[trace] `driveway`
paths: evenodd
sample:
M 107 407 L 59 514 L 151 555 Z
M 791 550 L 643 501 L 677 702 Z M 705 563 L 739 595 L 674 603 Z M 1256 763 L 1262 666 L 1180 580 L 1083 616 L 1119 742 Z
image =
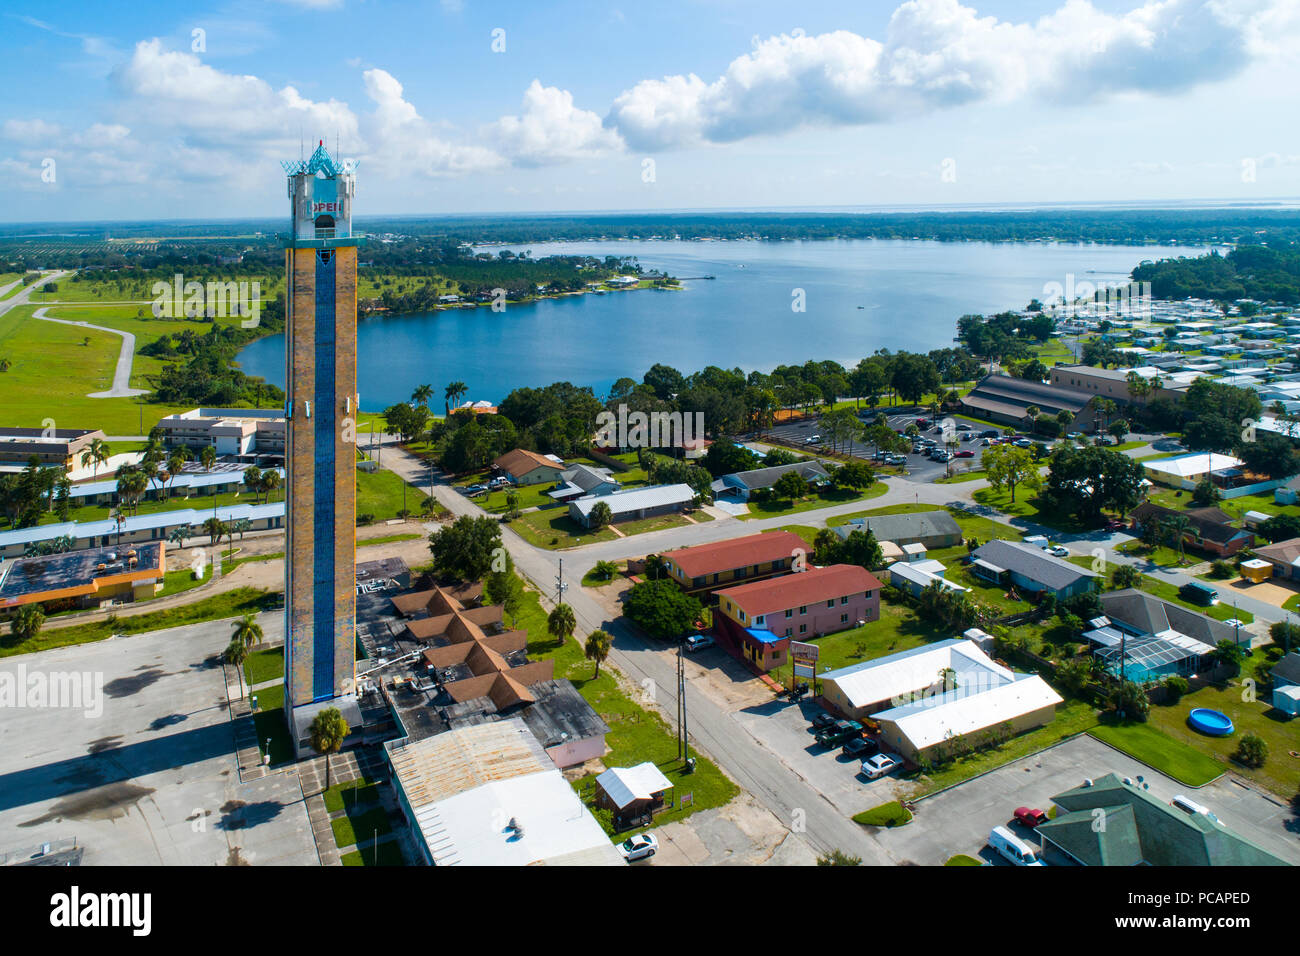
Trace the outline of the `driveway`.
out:
M 1228 827 L 1259 846 L 1295 864 L 1300 864 L 1300 821 L 1290 809 L 1226 776 L 1200 789 L 1191 788 L 1153 770 L 1085 734 L 1038 754 L 1016 761 L 943 792 L 917 801 L 914 821 L 899 829 L 878 831 L 875 838 L 896 857 L 922 865 L 940 865 L 953 855 L 965 854 L 1003 863 L 987 846 L 988 833 L 996 825 L 1008 823 L 1016 806 L 1028 806 L 1048 810 L 1053 795 L 1080 785 L 1085 778 L 1096 778 L 1112 772 L 1149 784 L 1150 792 L 1163 801 L 1184 793 L 1215 812 Z M 1010 828 L 1033 846 L 1039 844 L 1036 835 L 1015 823 Z

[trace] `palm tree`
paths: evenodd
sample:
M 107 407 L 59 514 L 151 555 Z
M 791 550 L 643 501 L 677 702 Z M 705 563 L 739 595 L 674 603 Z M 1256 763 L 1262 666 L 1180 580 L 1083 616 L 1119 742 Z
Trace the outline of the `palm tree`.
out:
M 222 656 L 225 662 L 235 667 L 239 676 L 240 698 L 242 699 L 244 695 L 243 666 L 248 656 L 248 647 L 240 640 L 236 638 L 231 640 L 225 649 Z
M 564 603 L 560 603 L 549 613 L 547 621 L 547 629 L 549 634 L 556 639 L 558 645 L 562 645 L 573 633 L 576 627 L 576 620 L 572 607 Z
M 326 762 L 326 775 L 325 790 L 330 789 L 331 781 L 330 754 L 339 752 L 350 730 L 349 726 L 338 709 L 331 706 L 320 711 L 313 720 L 310 726 L 311 745 L 316 752 L 325 756 Z
M 1180 566 L 1184 561 L 1184 539 L 1191 526 L 1189 519 L 1185 515 L 1177 514 L 1169 517 L 1163 523 L 1165 535 L 1172 540 L 1178 554 Z
M 618 566 L 615 562 L 607 560 L 598 560 L 594 565 L 593 570 L 597 575 L 605 580 L 611 580 L 618 570 Z
M 97 477 L 97 468 L 101 465 L 107 463 L 111 456 L 109 445 L 101 439 L 95 438 L 82 453 L 81 458 L 82 467 L 93 466 L 92 477 Z
M 211 469 L 217 458 L 217 454 L 215 448 L 210 445 L 205 445 L 200 452 L 199 459 L 206 472 Z
M 587 659 L 595 661 L 595 671 L 593 679 L 599 676 L 599 669 L 602 662 L 607 659 L 612 643 L 612 638 L 605 630 L 597 629 L 590 634 L 584 646 L 584 653 Z
M 174 484 L 175 479 L 182 471 L 186 463 L 192 460 L 192 455 L 188 448 L 181 446 L 172 450 L 167 460 L 167 466 L 168 480 Z
M 448 416 L 450 413 L 450 405 L 456 402 L 468 392 L 468 387 L 464 382 L 459 380 L 451 383 L 445 388 L 445 409 Z
M 268 503 L 272 493 L 281 486 L 282 481 L 280 473 L 273 469 L 262 472 L 258 485 L 258 489 L 264 494 Z
M 428 404 L 434 393 L 434 390 L 431 384 L 420 384 L 413 392 L 411 398 L 411 404 L 417 407 L 423 407 L 427 408 Z
M 1031 431 L 1035 430 L 1037 418 L 1041 411 L 1038 405 L 1029 405 L 1025 411 L 1025 419 L 1028 424 L 1028 429 Z
M 1151 385 L 1146 379 L 1135 371 L 1130 371 L 1126 377 L 1126 381 L 1130 398 L 1134 399 L 1139 398 L 1145 399 L 1151 393 Z
M 233 633 L 232 640 L 243 644 L 246 648 L 250 648 L 262 642 L 264 636 L 262 628 L 257 622 L 255 615 L 251 612 L 245 614 L 233 624 Z

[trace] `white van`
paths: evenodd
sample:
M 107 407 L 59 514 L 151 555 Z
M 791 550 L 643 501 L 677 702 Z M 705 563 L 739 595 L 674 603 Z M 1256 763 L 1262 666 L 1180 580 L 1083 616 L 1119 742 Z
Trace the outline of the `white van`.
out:
M 1042 860 L 1038 858 L 1036 850 L 1031 846 L 1020 839 L 1006 827 L 1000 825 L 992 829 L 988 842 L 990 846 L 1011 863 L 1018 866 L 1045 866 Z
M 1187 813 L 1192 814 L 1200 814 L 1215 823 L 1221 823 L 1216 815 L 1207 808 L 1199 804 L 1183 795 L 1177 795 L 1170 801 L 1170 805 Z

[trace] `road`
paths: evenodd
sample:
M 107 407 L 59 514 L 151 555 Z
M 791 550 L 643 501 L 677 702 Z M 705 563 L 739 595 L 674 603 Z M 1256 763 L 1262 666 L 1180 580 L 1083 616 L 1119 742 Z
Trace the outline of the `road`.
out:
M 53 318 L 46 315 L 47 308 L 43 307 L 33 312 L 33 318 L 44 321 L 97 330 L 121 337 L 122 342 L 111 387 L 105 391 L 88 393 L 88 398 L 108 398 L 131 397 L 147 393 L 146 389 L 132 389 L 129 384 L 135 349 L 135 334 L 85 322 Z
M 0 316 L 4 315 L 16 306 L 29 304 L 30 296 L 33 291 L 51 281 L 58 281 L 73 274 L 75 270 L 53 272 L 42 277 L 9 299 L 0 300 Z M 11 288 L 12 284 L 4 288 Z

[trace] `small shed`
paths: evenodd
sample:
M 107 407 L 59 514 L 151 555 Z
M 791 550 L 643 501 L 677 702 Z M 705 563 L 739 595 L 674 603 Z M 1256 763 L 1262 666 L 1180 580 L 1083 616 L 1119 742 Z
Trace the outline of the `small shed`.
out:
M 909 563 L 913 563 L 925 560 L 928 552 L 926 546 L 920 543 L 910 543 L 902 546 L 905 561 Z
M 598 805 L 614 810 L 618 816 L 626 817 L 651 814 L 665 803 L 665 793 L 674 786 L 653 762 L 648 761 L 629 768 L 611 768 L 598 775 L 595 781 L 597 792 L 596 801 Z
M 1300 715 L 1300 685 L 1288 685 L 1274 688 L 1272 700 L 1273 707 L 1291 716 Z
M 1253 583 L 1262 583 L 1272 576 L 1273 564 L 1266 560 L 1256 558 L 1242 561 L 1240 565 L 1242 576 Z

